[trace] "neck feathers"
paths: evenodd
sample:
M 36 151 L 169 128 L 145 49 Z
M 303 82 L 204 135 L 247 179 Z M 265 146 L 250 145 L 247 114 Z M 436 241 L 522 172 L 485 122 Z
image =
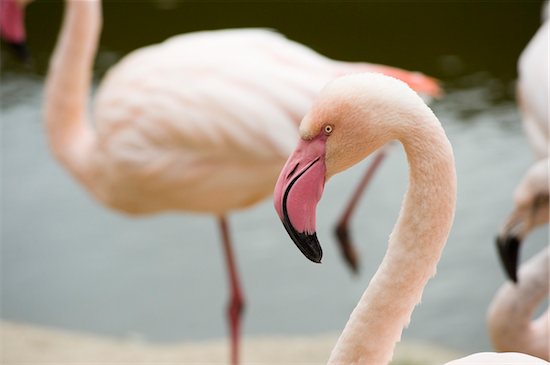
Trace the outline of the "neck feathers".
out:
M 549 294 L 549 250 L 546 248 L 521 266 L 518 283 L 506 282 L 499 290 L 490 305 L 487 318 L 490 336 L 495 350 L 502 351 L 515 351 L 527 353 L 545 359 L 549 358 L 548 329 L 549 314 L 548 310 L 537 319 L 533 320 L 536 310 Z
M 400 139 L 406 151 L 410 168 L 410 182 L 397 223 L 391 235 L 387 252 L 379 268 L 350 318 L 330 358 L 329 364 L 360 364 L 385 365 L 391 360 L 395 345 L 400 339 L 403 328 L 408 325 L 413 309 L 420 301 L 423 290 L 428 280 L 435 274 L 436 266 L 452 225 L 456 195 L 456 179 L 452 149 L 436 117 L 430 112 L 414 124 L 409 121 Z
M 92 68 L 101 26 L 101 7 L 98 1 L 67 0 L 66 10 L 59 38 L 51 60 L 46 82 L 44 105 L 44 114 L 50 145 L 57 159 L 67 167 L 70 172 L 80 180 L 85 180 L 91 167 L 90 153 L 95 144 L 95 133 L 87 122 L 86 110 L 92 75 Z

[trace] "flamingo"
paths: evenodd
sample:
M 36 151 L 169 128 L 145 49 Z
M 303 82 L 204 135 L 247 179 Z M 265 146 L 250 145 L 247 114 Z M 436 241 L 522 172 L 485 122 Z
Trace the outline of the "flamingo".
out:
M 25 61 L 29 55 L 26 43 L 26 35 L 24 23 L 25 19 L 25 7 L 33 0 L 0 0 L 0 38 L 10 46 L 14 51 L 18 58 Z
M 546 1 L 543 7 L 542 14 L 542 24 L 521 54 L 518 61 L 518 79 L 516 96 L 522 116 L 524 130 L 535 153 L 536 159 L 540 159 L 548 156 L 549 126 L 548 106 L 549 100 L 549 87 L 548 82 L 549 70 L 549 37 L 550 27 L 549 23 L 550 13 L 549 1 Z
M 550 160 L 548 158 L 540 160 L 533 165 L 529 169 L 518 185 L 515 192 L 515 208 L 509 215 L 506 220 L 497 239 L 497 246 L 501 259 L 503 265 L 508 276 L 513 282 L 517 282 L 517 271 L 519 251 L 519 247 L 522 242 L 530 231 L 543 224 L 548 224 L 550 215 L 549 210 L 549 164 Z
M 437 265 L 452 225 L 456 200 L 456 175 L 452 148 L 438 119 L 418 95 L 401 81 L 384 75 L 367 73 L 340 77 L 328 83 L 318 96 L 311 109 L 302 120 L 299 128 L 300 140 L 281 172 L 274 191 L 274 205 L 283 225 L 294 242 L 306 257 L 315 262 L 321 262 L 322 252 L 315 231 L 315 208 L 322 194 L 327 179 L 357 163 L 393 139 L 401 142 L 407 155 L 409 166 L 409 184 L 397 222 L 390 236 L 387 252 L 381 264 L 351 315 L 329 358 L 328 364 L 361 364 L 384 365 L 391 360 L 395 346 L 409 322 L 414 308 L 420 301 L 423 290 L 429 279 L 435 275 Z M 467 364 L 548 364 L 548 362 L 528 355 L 516 353 L 480 353 L 447 363 L 452 365 Z
M 507 282 L 502 285 L 493 299 L 488 312 L 488 324 L 490 337 L 494 348 L 498 351 L 516 351 L 532 355 L 543 359 L 550 360 L 549 339 L 549 314 L 548 310 L 534 321 L 532 319 L 538 306 L 549 294 L 549 252 L 546 248 L 521 266 L 518 283 Z
M 550 65 L 549 60 L 549 38 L 550 26 L 548 21 L 550 9 L 547 1 L 543 10 L 543 23 L 520 56 L 518 63 L 517 101 L 521 112 L 524 130 L 535 154 L 536 161 L 534 166 L 530 168 L 516 189 L 515 196 L 515 207 L 504 223 L 497 239 L 497 247 L 504 267 L 511 280 L 517 281 L 516 276 L 518 261 L 518 253 L 520 244 L 530 230 L 541 224 L 548 223 L 548 211 L 549 199 L 548 174 L 549 122 L 549 99 L 548 70 Z
M 134 51 L 110 69 L 98 88 L 90 118 L 86 112 L 94 59 L 101 27 L 101 3 L 97 0 L 89 1 L 67 0 L 63 26 L 48 69 L 44 97 L 44 115 L 50 148 L 57 159 L 90 194 L 105 206 L 130 215 L 141 215 L 172 211 L 182 211 L 213 214 L 218 219 L 229 278 L 230 296 L 228 310 L 231 344 L 231 363 L 237 364 L 241 314 L 244 306 L 244 298 L 231 245 L 226 217 L 230 211 L 247 208 L 270 195 L 277 177 L 297 138 L 297 126 L 316 94 L 326 82 L 337 75 L 368 70 L 387 73 L 403 78 L 416 89 L 431 94 L 438 94 L 438 84 L 429 77 L 381 65 L 333 61 L 272 31 L 257 29 L 240 29 L 198 32 L 174 37 L 162 43 Z
M 549 63 L 548 55 L 549 9 L 547 1 L 543 9 L 543 23 L 519 57 L 518 70 L 517 100 L 521 113 L 524 130 L 535 154 L 536 160 L 523 177 L 515 190 L 514 199 L 515 205 L 513 210 L 506 219 L 497 238 L 497 249 L 506 274 L 511 281 L 503 284 L 493 299 L 488 311 L 487 323 L 491 340 L 494 348 L 499 351 L 519 351 L 550 360 L 549 333 L 548 326 L 550 315 L 547 309 L 539 318 L 532 320 L 535 311 L 540 303 L 549 295 L 548 248 L 521 266 L 519 281 L 517 276 L 520 245 L 527 235 L 537 227 L 549 223 L 549 167 L 550 161 L 548 157 L 549 129 L 548 105 L 549 101 L 548 73 Z
M 519 279 L 517 273 L 519 246 L 529 232 L 540 226 L 549 222 L 549 166 L 550 162 L 548 158 L 540 160 L 530 167 L 516 189 L 515 194 L 515 208 L 506 221 L 497 240 L 497 247 L 506 273 L 511 281 L 503 284 L 493 299 L 488 312 L 488 326 L 491 340 L 495 349 L 502 351 L 519 351 L 550 360 L 548 324 L 550 320 L 550 314 L 548 310 L 533 322 L 531 319 L 537 307 L 549 294 L 548 248 L 543 249 L 538 255 L 521 266 Z

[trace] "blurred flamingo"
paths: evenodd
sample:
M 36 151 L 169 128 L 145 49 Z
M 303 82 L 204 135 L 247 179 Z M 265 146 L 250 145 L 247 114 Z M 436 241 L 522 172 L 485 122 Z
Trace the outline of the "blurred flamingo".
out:
M 14 50 L 14 51 L 19 59 L 26 60 L 29 55 L 26 42 L 25 21 L 25 7 L 33 0 L 0 0 L 0 38 Z
M 510 280 L 517 283 L 517 269 L 519 258 L 519 248 L 521 243 L 529 233 L 537 227 L 544 224 L 548 224 L 550 215 L 549 212 L 549 159 L 545 158 L 540 160 L 531 166 L 516 189 L 514 198 L 515 202 L 515 209 L 509 214 L 497 239 L 497 246 L 501 259 L 501 261 Z
M 548 156 L 549 140 L 549 87 L 548 83 L 549 55 L 549 7 L 546 1 L 543 11 L 543 23 L 521 55 L 518 64 L 517 100 L 521 112 L 524 130 L 535 153 L 536 161 L 528 170 L 516 189 L 514 197 L 515 207 L 506 219 L 497 239 L 497 248 L 507 275 L 512 282 L 503 284 L 493 299 L 488 314 L 488 328 L 494 348 L 499 351 L 519 351 L 550 360 L 550 340 L 548 325 L 550 318 L 548 310 L 536 320 L 532 320 L 535 310 L 548 295 L 549 291 L 548 248 L 544 248 L 542 252 L 521 266 L 519 281 L 517 276 L 520 245 L 527 235 L 537 227 L 549 223 L 549 162 Z
M 501 260 L 508 276 L 515 282 L 518 260 L 518 254 L 520 243 L 530 231 L 538 225 L 548 223 L 549 195 L 548 179 L 549 117 L 549 86 L 548 82 L 549 72 L 549 36 L 550 28 L 548 17 L 550 9 L 546 1 L 543 11 L 543 23 L 519 57 L 518 69 L 517 99 L 521 114 L 524 130 L 535 153 L 537 168 L 531 168 L 526 174 L 516 189 L 515 196 L 515 208 L 505 221 L 497 239 L 497 245 Z
M 230 241 L 226 216 L 232 210 L 249 207 L 270 195 L 278 174 L 297 138 L 297 126 L 316 94 L 327 81 L 338 75 L 366 70 L 389 73 L 404 79 L 420 92 L 435 95 L 439 92 L 438 84 L 429 77 L 381 65 L 333 61 L 272 31 L 253 29 L 240 29 L 192 33 L 174 37 L 162 43 L 134 51 L 109 70 L 98 89 L 92 112 L 93 126 L 89 121 L 87 106 L 94 59 L 101 27 L 101 2 L 68 0 L 60 36 L 51 60 L 46 82 L 44 113 L 50 146 L 55 156 L 64 166 L 95 198 L 108 207 L 132 215 L 150 214 L 169 211 L 183 211 L 212 214 L 218 217 L 229 275 L 230 299 L 228 311 L 231 337 L 231 362 L 237 364 L 240 321 L 244 300 Z
M 544 248 L 538 255 L 521 265 L 519 279 L 516 273 L 519 246 L 524 237 L 537 226 L 549 223 L 549 159 L 542 159 L 530 168 L 518 186 L 515 196 L 516 208 L 508 219 L 498 240 L 501 255 L 508 275 L 511 281 L 503 284 L 493 299 L 489 308 L 487 322 L 491 340 L 494 348 L 499 351 L 518 351 L 550 360 L 550 350 L 549 345 L 550 339 L 548 326 L 550 319 L 550 314 L 548 310 L 536 319 L 532 320 L 538 306 L 547 298 L 549 291 L 548 247 Z M 514 250 L 509 249 L 514 246 Z
M 315 232 L 315 210 L 327 179 L 357 163 L 391 140 L 402 142 L 409 164 L 409 184 L 396 225 L 391 233 L 388 248 L 383 261 L 350 317 L 330 356 L 328 364 L 366 364 L 381 365 L 388 364 L 392 357 L 395 345 L 400 340 L 403 330 L 408 324 L 415 306 L 420 302 L 424 287 L 434 274 L 453 221 L 456 198 L 456 175 L 452 148 L 438 119 L 417 94 L 403 83 L 393 78 L 377 74 L 356 74 L 338 78 L 329 83 L 320 93 L 312 108 L 302 120 L 299 129 L 301 139 L 281 172 L 275 188 L 274 199 L 275 208 L 285 228 L 294 242 L 306 257 L 315 262 L 320 262 L 322 254 Z M 470 364 L 549 364 L 545 361 L 520 353 L 480 353 L 450 362 L 449 365 Z
M 518 283 L 508 281 L 502 285 L 493 299 L 488 311 L 488 324 L 491 341 L 496 351 L 516 351 L 532 355 L 543 359 L 550 360 L 549 338 L 549 324 L 550 318 L 548 309 L 536 319 L 532 320 L 539 305 L 549 296 L 549 251 L 547 248 L 529 260 L 520 267 Z
M 549 117 L 548 113 L 549 99 L 549 87 L 548 82 L 549 70 L 549 54 L 550 10 L 549 1 L 546 1 L 543 6 L 542 15 L 542 24 L 521 54 L 518 63 L 518 69 L 517 100 L 521 111 L 524 130 L 535 153 L 536 159 L 540 159 L 548 156 L 549 126 Z

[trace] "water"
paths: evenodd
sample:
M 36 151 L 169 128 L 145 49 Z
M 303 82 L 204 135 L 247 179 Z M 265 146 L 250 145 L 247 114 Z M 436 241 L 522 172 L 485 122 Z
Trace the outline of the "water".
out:
M 532 159 L 513 98 L 516 57 L 538 26 L 540 2 L 367 3 L 176 3 L 166 0 L 162 2 L 116 2 L 105 5 L 104 33 L 96 67 L 97 80 L 119 57 L 140 46 L 162 40 L 168 36 L 193 30 L 245 26 L 271 27 L 334 58 L 384 63 L 424 71 L 444 80 L 448 95 L 433 105 L 454 147 L 460 184 L 456 220 L 435 279 L 430 282 L 403 338 L 427 340 L 468 352 L 490 349 L 485 328 L 485 310 L 504 277 L 496 259 L 493 238 L 512 205 L 512 191 Z M 38 2 L 28 8 L 29 37 L 35 63 L 28 67 L 19 66 L 3 48 L 1 102 L 2 154 L 2 184 L 1 309 L 5 319 L 119 336 L 137 335 L 153 341 L 173 341 L 218 338 L 226 335 L 225 307 L 227 282 L 217 226 L 211 217 L 186 214 L 166 214 L 134 220 L 101 207 L 53 160 L 46 143 L 40 112 L 43 77 L 61 17 L 61 3 Z M 339 331 L 379 263 L 406 186 L 406 161 L 400 146 L 393 151 L 372 183 L 353 223 L 353 235 L 359 247 L 363 270 L 354 278 L 344 266 L 335 247 L 331 228 L 368 161 L 330 180 L 318 209 L 318 235 L 325 249 L 324 264 L 314 266 L 300 254 L 284 232 L 269 200 L 247 211 L 234 213 L 229 219 L 247 299 L 244 333 L 248 336 L 263 334 L 308 334 Z M 549 239 L 545 228 L 530 236 L 521 254 L 527 258 L 542 248 Z

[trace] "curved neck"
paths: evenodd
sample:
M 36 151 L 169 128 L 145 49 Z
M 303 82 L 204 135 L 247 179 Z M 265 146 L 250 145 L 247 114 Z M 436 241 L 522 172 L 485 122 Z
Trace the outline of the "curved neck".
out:
M 435 274 L 436 266 L 452 225 L 456 195 L 456 179 L 452 149 L 436 117 L 426 108 L 427 113 L 418 120 L 410 120 L 404 128 L 401 141 L 404 146 L 410 166 L 409 187 L 405 196 L 397 223 L 390 237 L 388 249 L 380 266 L 353 312 L 330 357 L 329 364 L 360 364 L 385 365 L 391 360 L 395 345 L 400 339 L 403 328 L 407 326 L 414 308 L 420 301 L 423 290 L 428 280 Z
M 489 308 L 488 315 L 488 324 L 491 340 L 496 350 L 501 351 L 520 351 L 547 359 L 549 358 L 548 329 L 549 314 L 548 310 L 537 319 L 533 321 L 533 317 L 538 307 L 549 294 L 549 250 L 546 248 L 521 266 L 517 285 L 510 282 L 505 283 L 496 294 Z
M 92 68 L 101 27 L 101 3 L 97 0 L 67 0 L 64 19 L 59 38 L 50 62 L 46 83 L 44 99 L 44 114 L 50 146 L 56 156 L 77 178 L 84 179 L 90 164 L 89 153 L 95 142 L 95 136 L 93 130 L 87 122 L 86 110 L 92 75 Z

